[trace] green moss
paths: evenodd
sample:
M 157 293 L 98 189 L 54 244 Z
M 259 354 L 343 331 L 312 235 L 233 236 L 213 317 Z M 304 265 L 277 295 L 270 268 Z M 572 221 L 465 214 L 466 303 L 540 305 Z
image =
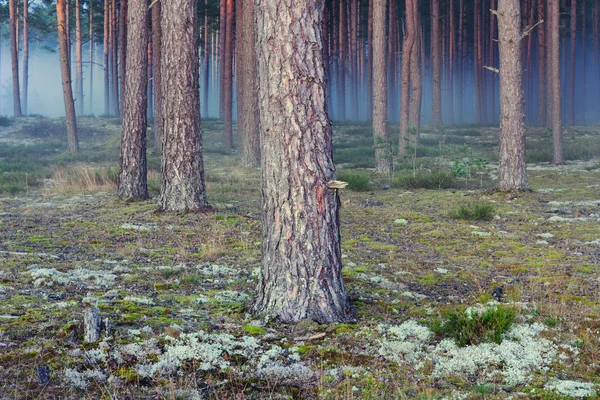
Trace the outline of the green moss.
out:
M 263 328 L 259 326 L 247 325 L 246 324 L 243 328 L 247 333 L 253 336 L 255 336 L 264 335 L 266 332 L 267 331 Z

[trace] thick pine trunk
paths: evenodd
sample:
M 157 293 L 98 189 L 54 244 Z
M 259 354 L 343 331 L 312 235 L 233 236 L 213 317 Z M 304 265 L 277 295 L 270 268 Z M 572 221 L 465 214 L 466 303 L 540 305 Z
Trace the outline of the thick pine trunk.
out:
M 388 174 L 392 172 L 392 166 L 391 149 L 387 146 L 391 146 L 388 128 L 388 109 L 386 61 L 386 8 L 387 10 L 386 0 L 372 0 L 372 35 L 373 41 L 371 58 L 373 62 L 373 131 L 376 149 L 375 150 L 375 167 L 377 173 Z
M 413 47 L 410 63 L 411 72 L 410 73 L 410 95 L 409 112 L 408 125 L 414 130 L 410 138 L 411 145 L 417 147 L 420 135 L 420 120 L 422 101 L 422 83 L 420 63 L 420 57 L 422 49 L 422 36 L 417 33 Z M 415 16 L 415 31 L 420 32 L 422 27 L 421 26 L 420 15 Z
M 154 119 L 153 130 L 155 141 L 155 148 L 160 151 L 162 149 L 163 115 L 163 109 L 164 99 L 162 93 L 162 73 L 161 75 L 162 41 L 161 12 L 161 2 L 156 2 L 152 7 L 151 15 L 152 23 L 152 35 L 153 51 L 152 55 L 154 90 Z
M 417 0 L 406 0 L 406 31 L 404 39 L 402 54 L 403 54 L 402 61 L 401 92 L 400 117 L 400 127 L 399 150 L 399 154 L 404 157 L 407 153 L 407 148 L 409 137 L 409 110 L 410 88 L 410 69 L 412 52 L 416 38 L 415 16 L 417 12 Z
M 442 122 L 441 93 L 441 64 L 442 60 L 441 55 L 441 47 L 439 4 L 439 0 L 432 0 L 431 23 L 432 47 L 432 54 L 431 58 L 432 66 L 432 125 L 437 128 L 441 126 Z M 407 22 L 407 30 L 409 29 Z
M 75 79 L 76 87 L 75 93 L 76 107 L 76 111 L 78 115 L 83 115 L 83 82 L 82 39 L 81 12 L 81 7 L 80 0 L 76 0 L 75 3 L 76 30 L 75 34 L 76 46 L 76 75 Z
M 77 130 L 75 109 L 72 90 L 69 63 L 69 58 L 67 46 L 66 19 L 65 4 L 65 0 L 57 0 L 56 4 L 57 14 L 58 36 L 59 51 L 61 70 L 61 74 L 64 98 L 66 119 L 68 147 L 69 152 L 77 152 L 79 148 Z
M 324 0 L 300 0 L 293 3 L 277 0 L 265 2 L 256 0 L 257 24 L 257 51 L 262 144 L 263 259 L 253 312 L 277 319 L 286 323 L 296 323 L 308 317 L 322 323 L 353 321 L 356 316 L 348 301 L 342 278 L 339 214 L 340 201 L 337 189 L 329 188 L 327 183 L 335 178 L 335 169 L 332 157 L 332 130 L 326 102 L 326 87 L 322 50 L 321 24 Z
M 15 0 L 9 0 L 10 30 L 10 34 L 12 71 L 13 93 L 13 103 L 14 117 L 22 117 L 22 113 L 21 104 L 19 82 L 18 59 L 18 48 L 16 18 L 16 9 Z
M 237 77 L 238 97 L 238 117 L 237 128 L 240 152 L 243 165 L 253 167 L 260 166 L 260 141 L 258 125 L 258 105 L 256 68 L 255 35 L 254 23 L 255 15 L 254 0 L 240 0 L 241 9 L 237 10 L 241 22 L 237 28 L 238 35 L 237 48 L 237 60 L 236 67 L 238 71 Z
M 521 14 L 519 0 L 499 0 L 497 13 L 498 21 L 498 40 L 500 55 L 500 70 L 499 74 L 500 84 L 500 154 L 498 188 L 502 190 L 528 190 L 525 156 L 525 131 L 523 107 L 524 99 L 522 84 L 521 44 Z
M 233 0 L 226 0 L 226 21 L 224 67 L 224 109 L 223 113 L 224 125 L 224 144 L 226 149 L 233 149 L 233 123 L 232 119 L 233 103 L 233 63 L 234 43 Z
M 200 122 L 200 109 L 199 98 L 197 0 L 170 0 L 162 4 L 162 51 L 161 58 L 162 88 L 164 96 L 163 133 L 163 154 L 161 162 L 161 193 L 159 201 L 160 208 L 165 211 L 201 211 L 208 207 L 205 191 Z
M 551 78 L 549 84 L 550 84 L 552 101 L 552 120 L 553 142 L 553 159 L 552 163 L 557 165 L 564 164 L 562 140 L 561 101 L 560 72 L 559 32 L 559 21 L 560 7 L 559 0 L 548 0 L 548 13 L 552 14 L 551 21 L 552 24 L 551 29 L 550 45 L 552 49 L 551 54 L 551 62 L 549 66 Z
M 125 89 L 122 94 L 123 104 L 123 129 L 121 141 L 121 156 L 120 160 L 121 170 L 119 174 L 117 193 L 121 199 L 148 199 L 147 180 L 146 147 L 148 59 L 147 49 L 148 43 L 148 9 L 146 0 L 132 0 L 128 8 L 127 47 L 126 81 Z

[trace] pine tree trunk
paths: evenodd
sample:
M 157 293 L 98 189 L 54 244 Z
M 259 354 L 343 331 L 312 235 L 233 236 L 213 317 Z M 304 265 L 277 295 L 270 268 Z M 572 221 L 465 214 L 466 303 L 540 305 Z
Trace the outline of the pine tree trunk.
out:
M 564 164 L 562 140 L 561 102 L 560 69 L 559 34 L 559 23 L 560 7 L 559 0 L 548 0 L 548 13 L 552 14 L 551 21 L 552 25 L 551 30 L 550 45 L 552 49 L 551 63 L 549 66 L 551 73 L 551 78 L 549 82 L 551 86 L 552 108 L 553 153 L 553 164 L 557 165 Z
M 128 0 L 120 0 L 118 34 L 119 32 L 119 95 L 120 102 L 119 104 L 120 110 L 123 110 L 126 77 L 127 53 L 127 32 L 128 26 L 127 22 L 128 16 Z
M 200 122 L 200 110 L 199 97 L 197 0 L 170 0 L 161 4 L 162 18 L 161 25 L 162 31 L 161 56 L 162 90 L 164 95 L 163 134 L 163 154 L 161 162 L 161 191 L 159 205 L 162 210 L 183 212 L 204 210 L 208 207 L 205 191 Z
M 547 77 L 546 66 L 547 62 L 546 45 L 546 28 L 549 22 L 546 17 L 544 4 L 545 0 L 538 0 L 538 9 L 537 20 L 543 20 L 546 22 L 537 29 L 538 49 L 538 65 L 537 78 L 538 82 L 537 101 L 538 121 L 538 125 L 545 126 L 547 118 L 546 114 L 547 108 L 546 100 L 548 96 L 547 97 L 546 75 Z
M 459 0 L 459 20 L 457 51 L 457 61 L 458 59 L 457 68 L 457 108 L 458 120 L 461 124 L 464 122 L 463 113 L 463 86 L 464 50 L 465 50 L 463 45 L 464 41 L 464 0 Z
M 93 2 L 90 2 L 89 5 L 89 65 L 89 111 L 90 115 L 94 115 L 93 106 L 93 91 L 94 69 L 94 56 L 95 44 L 93 30 Z
M 154 118 L 154 106 L 153 95 L 154 91 L 153 66 L 152 60 L 153 55 L 152 34 L 151 32 L 148 32 L 147 59 L 147 107 L 147 119 L 150 120 Z
M 161 70 L 162 48 L 161 6 L 161 2 L 156 2 L 152 7 L 151 15 L 152 25 L 153 61 L 152 59 L 153 69 L 154 93 L 154 115 L 153 130 L 155 141 L 155 147 L 159 152 L 162 148 L 162 141 L 163 123 L 164 119 L 163 114 L 164 98 L 162 92 L 162 77 Z
M 82 38 L 81 15 L 81 9 L 80 0 L 75 0 L 75 7 L 76 29 L 75 35 L 76 43 L 76 72 L 75 85 L 76 113 L 79 115 L 83 115 L 83 73 L 82 50 Z
M 391 144 L 389 136 L 388 125 L 388 109 L 386 61 L 386 11 L 387 9 L 386 0 L 372 0 L 372 35 L 373 43 L 371 47 L 374 53 L 370 53 L 373 63 L 373 132 L 375 143 L 375 164 L 376 172 L 382 174 L 389 174 L 392 170 Z
M 13 93 L 13 103 L 14 117 L 18 118 L 23 116 L 22 115 L 19 82 L 18 59 L 18 43 L 17 38 L 16 15 L 16 9 L 15 0 L 9 0 L 10 30 L 11 53 L 12 69 Z
M 120 106 L 119 83 L 119 70 L 118 66 L 119 62 L 118 51 L 119 47 L 118 38 L 118 29 L 119 25 L 118 23 L 116 1 L 118 0 L 112 0 L 111 23 L 112 42 L 111 47 L 112 53 L 111 57 L 112 61 L 112 86 L 113 112 L 115 116 L 120 117 Z
M 72 90 L 69 63 L 69 58 L 67 46 L 66 19 L 65 4 L 65 0 L 56 0 L 58 31 L 58 40 L 62 82 L 64 98 L 67 130 L 68 152 L 77 152 L 79 149 L 77 130 L 75 109 Z
M 225 100 L 225 56 L 224 58 L 225 50 L 226 33 L 227 15 L 227 0 L 220 0 L 220 27 L 219 32 L 220 36 L 218 49 L 219 74 L 220 83 L 219 90 L 219 99 L 220 103 L 219 112 L 219 119 L 224 120 Z
M 262 144 L 262 156 L 263 258 L 256 299 L 252 309 L 254 313 L 276 318 L 285 323 L 295 323 L 307 318 L 323 323 L 355 321 L 354 311 L 348 301 L 343 284 L 339 224 L 339 193 L 328 186 L 328 182 L 335 179 L 335 168 L 332 157 L 332 131 L 330 118 L 327 112 L 321 30 L 324 0 L 300 0 L 292 3 L 281 0 L 266 2 L 256 1 L 257 23 L 257 51 Z
M 209 87 L 209 62 L 210 58 L 209 43 L 209 36 L 208 13 L 208 0 L 205 0 L 204 9 L 205 14 L 204 23 L 204 83 L 203 81 L 204 101 L 203 105 L 204 113 L 204 118 L 208 118 Z
M 246 166 L 255 167 L 260 165 L 260 133 L 258 127 L 258 110 L 257 105 L 258 101 L 257 90 L 255 40 L 255 32 L 254 25 L 255 11 L 254 0 L 240 0 L 241 8 L 238 8 L 237 13 L 241 18 L 237 30 L 238 37 L 237 46 L 238 61 L 236 64 L 238 71 L 237 85 L 238 89 L 238 115 L 237 130 L 242 164 Z
M 358 61 L 357 43 L 358 35 L 357 31 L 358 29 L 358 0 L 351 0 L 351 13 L 350 18 L 351 22 L 350 29 L 350 63 L 351 103 L 351 110 L 352 120 L 359 120 L 358 99 L 358 75 L 357 71 Z
M 122 94 L 123 104 L 123 128 L 121 142 L 121 156 L 120 161 L 121 169 L 118 179 L 117 195 L 122 199 L 148 199 L 147 180 L 146 147 L 147 109 L 148 56 L 147 52 L 148 40 L 148 11 L 147 0 L 131 0 L 131 4 L 128 9 L 127 48 L 126 81 L 125 89 Z
M 432 125 L 437 128 L 442 125 L 441 90 L 441 51 L 440 47 L 441 43 L 440 30 L 439 0 L 432 0 L 431 24 L 432 46 L 432 54 L 431 58 L 432 66 Z M 407 21 L 407 30 L 409 30 Z
M 528 190 L 525 156 L 525 131 L 523 107 L 524 103 L 524 98 L 522 86 L 521 40 L 521 13 L 519 0 L 499 0 L 497 12 L 498 24 L 498 42 L 500 54 L 500 152 L 498 190 Z
M 404 157 L 407 153 L 407 146 L 409 138 L 409 128 L 408 124 L 409 116 L 410 80 L 410 69 L 412 52 L 416 37 L 415 16 L 417 12 L 417 0 L 406 0 L 406 31 L 404 39 L 402 54 L 401 98 L 400 111 L 400 127 L 399 150 L 399 154 Z
M 340 121 L 346 120 L 346 111 L 345 113 L 346 103 L 346 61 L 346 29 L 345 31 L 346 24 L 345 9 L 343 0 L 339 0 L 339 5 L 339 69 L 338 94 L 339 116 Z
M 24 115 L 28 114 L 27 108 L 28 104 L 28 80 L 29 58 L 29 39 L 28 41 L 29 31 L 28 19 L 29 9 L 29 0 L 23 0 L 23 67 L 23 98 L 22 111 Z
M 420 121 L 422 101 L 422 81 L 420 63 L 420 57 L 422 49 L 422 40 L 421 35 L 417 34 L 415 40 L 413 47 L 410 63 L 411 72 L 410 73 L 410 99 L 408 124 L 414 131 L 410 138 L 412 146 L 417 146 L 420 135 Z M 420 32 L 422 27 L 421 28 L 420 14 L 416 16 L 415 32 Z
M 226 149 L 233 149 L 233 123 L 232 119 L 233 107 L 233 66 L 234 44 L 233 0 L 226 0 L 226 21 L 224 65 L 224 110 L 223 114 L 224 124 L 224 145 Z
M 103 50 L 104 78 L 104 115 L 110 115 L 110 81 L 109 74 L 110 76 L 109 53 L 109 15 L 110 11 L 109 4 L 109 0 L 104 0 L 104 27 Z
M 374 78 L 373 65 L 374 60 L 373 51 L 373 6 L 374 8 L 373 0 L 369 0 L 368 11 L 367 43 L 368 47 L 367 70 L 367 120 L 369 121 L 373 119 L 373 82 Z M 386 108 L 387 106 L 387 90 L 386 92 Z M 383 23 L 385 31 L 385 17 Z M 385 16 L 385 5 L 384 7 L 384 18 Z M 386 111 L 386 118 L 387 116 L 387 109 Z
M 495 83 L 496 75 L 493 71 L 488 71 L 488 90 L 487 90 L 489 102 L 489 115 L 488 122 L 495 123 L 495 110 L 496 102 Z M 488 62 L 490 67 L 496 65 L 495 55 L 495 51 L 494 47 L 496 42 L 496 19 L 490 12 L 489 29 L 488 54 Z M 490 9 L 496 9 L 497 7 L 496 0 L 490 0 Z
M 455 0 L 449 0 L 450 4 L 449 19 L 449 57 L 448 64 L 449 68 L 448 75 L 448 84 L 449 98 L 448 111 L 449 123 L 453 125 L 454 121 L 454 72 L 456 52 L 455 48 L 456 44 L 455 21 L 455 10 L 454 6 Z
M 582 38 L 582 74 L 581 83 L 582 95 L 581 97 L 583 105 L 581 109 L 581 124 L 586 124 L 587 98 L 587 42 L 588 40 L 586 34 L 587 17 L 586 14 L 587 5 L 585 1 L 580 3 L 582 6 L 582 20 L 581 18 L 582 32 L 581 36 Z
M 568 125 L 575 125 L 575 85 L 576 51 L 576 35 L 577 27 L 576 23 L 577 7 L 577 0 L 571 0 L 570 19 L 570 48 L 569 83 L 568 96 L 569 100 L 568 113 Z

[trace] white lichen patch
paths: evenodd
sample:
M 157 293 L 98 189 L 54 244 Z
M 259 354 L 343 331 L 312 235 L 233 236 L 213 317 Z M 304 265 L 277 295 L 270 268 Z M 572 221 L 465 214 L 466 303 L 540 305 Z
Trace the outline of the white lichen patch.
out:
M 153 230 L 157 228 L 157 224 L 137 224 L 125 223 L 120 226 L 121 229 L 138 231 L 140 232 Z
M 554 234 L 550 233 L 543 233 L 535 235 L 543 239 L 549 239 L 554 237 Z
M 297 352 L 298 348 L 283 349 L 276 345 L 274 345 L 260 357 L 256 370 L 256 376 L 262 379 L 273 380 L 279 382 L 288 380 L 292 380 L 304 383 L 309 381 L 315 376 L 315 372 L 300 362 L 300 356 Z
M 22 274 L 28 274 L 34 279 L 33 284 L 37 287 L 44 286 L 51 287 L 56 284 L 61 285 L 67 285 L 72 284 L 92 288 L 100 288 L 112 286 L 118 276 L 110 272 L 99 270 L 91 270 L 79 268 L 65 272 L 58 271 L 54 268 L 43 268 L 36 266 L 30 266 L 28 271 Z
M 252 298 L 249 294 L 242 292 L 225 290 L 219 292 L 215 294 L 215 300 L 219 302 L 223 302 L 230 303 L 234 302 L 237 303 L 243 303 L 248 301 Z
M 391 361 L 420 370 L 428 361 L 433 367 L 432 377 L 439 379 L 445 379 L 454 376 L 476 382 L 501 381 L 508 387 L 529 383 L 532 373 L 543 373 L 549 371 L 551 364 L 557 357 L 560 347 L 546 339 L 539 337 L 540 333 L 545 330 L 545 326 L 538 323 L 527 325 L 516 325 L 506 334 L 502 344 L 488 343 L 463 347 L 458 347 L 453 340 L 445 339 L 437 344 L 432 343 L 433 333 L 427 328 L 414 321 L 407 321 L 401 325 L 391 327 L 379 326 L 384 338 L 379 341 L 379 354 Z M 481 310 L 473 308 L 474 313 Z
M 593 397 L 597 395 L 594 384 L 590 383 L 581 382 L 568 380 L 553 379 L 546 384 L 544 388 L 547 390 L 551 390 L 556 392 L 562 395 L 576 398 Z
M 82 372 L 78 372 L 76 369 L 65 369 L 65 377 L 70 384 L 77 388 L 84 389 L 89 385 L 91 380 L 92 380 L 98 383 L 103 382 L 107 379 L 107 375 L 103 371 L 95 369 L 90 370 L 86 370 Z
M 199 273 L 206 276 L 215 277 L 235 276 L 239 275 L 240 271 L 235 269 L 230 268 L 225 266 L 221 266 L 216 264 L 202 264 L 195 267 L 198 269 Z
M 147 305 L 151 306 L 155 304 L 155 303 L 152 299 L 144 297 L 128 296 L 127 296 L 122 300 L 132 302 L 139 304 Z

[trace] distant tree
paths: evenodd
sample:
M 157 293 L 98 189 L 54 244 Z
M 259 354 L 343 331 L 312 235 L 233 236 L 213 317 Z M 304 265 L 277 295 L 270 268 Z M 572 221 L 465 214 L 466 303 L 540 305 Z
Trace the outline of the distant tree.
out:
M 22 110 L 25 115 L 27 115 L 28 95 L 28 90 L 29 48 L 29 25 L 28 21 L 29 13 L 29 0 L 23 0 L 23 67 L 23 101 Z
M 104 0 L 104 21 L 103 26 L 104 30 L 103 55 L 104 77 L 104 114 L 109 116 L 110 112 L 110 70 L 111 72 L 110 63 L 110 52 L 109 48 L 110 44 L 109 36 L 110 22 L 110 0 Z
M 260 165 L 260 142 L 258 124 L 257 92 L 255 38 L 254 19 L 254 0 L 238 0 L 237 14 L 240 22 L 236 28 L 237 36 L 237 60 L 236 65 L 237 71 L 237 94 L 238 114 L 237 129 L 240 154 L 244 165 L 256 167 Z
M 198 35 L 197 12 L 197 0 L 171 0 L 162 3 L 162 26 L 161 63 L 162 85 L 164 106 L 162 142 L 163 146 L 163 154 L 161 162 L 161 190 L 159 205 L 163 211 L 201 211 L 208 207 L 205 191 L 200 124 Z
M 300 0 L 293 2 L 275 0 L 256 2 L 256 19 L 260 122 L 262 141 L 261 163 L 262 168 L 263 246 L 263 257 L 256 299 L 252 308 L 253 313 L 277 319 L 285 323 L 295 323 L 308 318 L 324 323 L 353 321 L 355 316 L 343 285 L 339 217 L 340 202 L 338 191 L 327 183 L 335 179 L 335 168 L 332 156 L 332 130 L 326 102 L 326 85 L 323 58 L 322 24 L 324 0 Z
M 375 143 L 375 164 L 376 172 L 383 174 L 387 174 L 391 172 L 392 168 L 391 145 L 389 137 L 388 124 L 388 103 L 386 71 L 386 40 L 385 36 L 386 20 L 386 11 L 387 7 L 386 0 L 373 0 L 373 6 L 372 31 L 373 43 L 372 47 L 373 51 L 371 56 L 373 59 L 373 132 Z
M 17 30 L 16 23 L 17 25 L 16 14 L 16 7 L 15 0 L 9 0 L 10 36 L 10 40 L 12 68 L 13 88 L 13 108 L 15 117 L 22 117 L 21 101 L 20 96 L 19 79 L 18 56 Z
M 559 33 L 560 23 L 559 19 L 560 15 L 560 5 L 559 0 L 548 0 L 548 12 L 550 19 L 550 37 L 549 39 L 551 56 L 549 65 L 550 77 L 549 83 L 550 87 L 550 97 L 552 100 L 552 114 L 553 148 L 553 164 L 558 165 L 564 163 L 564 159 L 562 142 L 561 95 L 560 72 L 560 52 Z
M 126 81 L 127 51 L 128 9 L 128 0 L 120 0 L 119 7 L 118 39 L 119 53 L 119 69 L 118 76 L 119 76 L 120 110 L 123 110 L 124 96 Z
M 77 152 L 79 148 L 77 129 L 75 109 L 72 90 L 69 62 L 69 56 L 67 46 L 66 14 L 65 5 L 65 0 L 56 0 L 58 35 L 59 52 L 60 58 L 61 72 L 65 109 L 67 130 L 68 148 L 69 152 Z
M 406 0 L 406 28 L 402 51 L 403 53 L 402 62 L 401 93 L 400 116 L 400 127 L 399 150 L 400 155 L 407 155 L 407 146 L 409 138 L 409 128 L 408 124 L 409 116 L 410 80 L 410 69 L 412 52 L 416 39 L 416 16 L 418 12 L 417 0 Z
M 441 88 L 441 63 L 442 65 L 441 48 L 440 15 L 440 7 L 439 0 L 432 0 L 431 19 L 431 29 L 432 51 L 431 59 L 432 67 L 432 125 L 435 127 L 440 127 L 442 123 L 442 111 Z
M 223 114 L 224 124 L 224 144 L 227 149 L 233 149 L 233 130 L 232 126 L 233 122 L 233 118 L 232 114 L 233 108 L 233 71 L 234 39 L 233 0 L 226 0 L 226 28 L 225 37 L 224 60 L 224 94 L 223 92 L 224 100 L 223 104 L 224 108 Z
M 121 143 L 121 156 L 120 160 L 121 170 L 119 174 L 117 194 L 122 199 L 148 199 L 147 180 L 146 149 L 147 110 L 147 91 L 148 59 L 147 49 L 148 41 L 148 7 L 147 0 L 131 0 L 128 10 L 127 49 L 127 65 L 125 90 L 122 96 L 123 102 L 123 129 Z
M 82 44 L 83 46 L 82 37 L 81 10 L 81 4 L 80 0 L 75 0 L 75 13 L 76 21 L 75 36 L 76 58 L 76 72 L 75 83 L 76 93 L 75 97 L 76 101 L 76 111 L 78 115 L 83 115 L 83 75 Z
M 524 190 L 528 189 L 525 155 L 525 131 L 523 107 L 524 99 L 522 84 L 522 73 L 521 46 L 523 35 L 521 31 L 521 9 L 519 0 L 498 0 L 498 10 L 493 12 L 498 18 L 498 40 L 500 55 L 500 66 L 499 70 L 500 84 L 500 154 L 498 188 L 502 190 Z

